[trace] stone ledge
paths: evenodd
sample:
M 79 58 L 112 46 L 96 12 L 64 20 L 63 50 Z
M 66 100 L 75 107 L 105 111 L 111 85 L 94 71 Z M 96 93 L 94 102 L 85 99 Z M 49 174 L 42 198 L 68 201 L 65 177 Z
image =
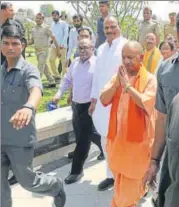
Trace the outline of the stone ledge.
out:
M 72 112 L 71 107 L 64 107 L 50 112 L 46 112 L 42 113 L 36 115 L 36 122 L 37 132 L 38 142 L 41 141 L 42 141 L 51 137 L 53 137 L 67 133 L 73 131 L 72 124 Z

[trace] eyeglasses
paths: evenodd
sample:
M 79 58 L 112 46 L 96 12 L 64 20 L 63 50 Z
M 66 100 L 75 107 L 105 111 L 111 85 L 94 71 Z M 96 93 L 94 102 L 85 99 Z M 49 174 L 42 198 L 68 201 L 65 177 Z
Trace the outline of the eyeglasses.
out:
M 85 47 L 78 47 L 79 51 L 91 49 L 93 47 L 89 46 L 91 47 L 87 47 L 83 46 Z

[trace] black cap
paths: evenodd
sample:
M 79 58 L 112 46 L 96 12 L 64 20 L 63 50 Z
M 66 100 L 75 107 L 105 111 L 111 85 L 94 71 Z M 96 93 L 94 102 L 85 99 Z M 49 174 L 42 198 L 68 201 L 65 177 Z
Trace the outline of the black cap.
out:
M 109 0 L 99 0 L 99 4 L 109 4 Z
M 174 16 L 172 15 L 176 16 L 176 12 L 171 12 L 170 11 L 169 16 Z
M 52 15 L 55 14 L 59 16 L 60 14 L 61 13 L 57 10 L 53 10 L 55 11 L 52 11 Z

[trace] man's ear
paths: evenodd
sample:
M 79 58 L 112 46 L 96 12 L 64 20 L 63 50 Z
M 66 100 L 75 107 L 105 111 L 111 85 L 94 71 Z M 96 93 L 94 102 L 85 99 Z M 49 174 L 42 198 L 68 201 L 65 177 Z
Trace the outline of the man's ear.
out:
M 24 43 L 22 43 L 22 52 L 26 46 L 26 44 Z

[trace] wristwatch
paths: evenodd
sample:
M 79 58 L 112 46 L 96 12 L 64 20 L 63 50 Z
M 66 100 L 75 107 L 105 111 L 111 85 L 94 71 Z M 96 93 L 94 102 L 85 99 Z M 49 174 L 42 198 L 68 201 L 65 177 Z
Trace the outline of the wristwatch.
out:
M 22 108 L 27 108 L 33 110 L 31 111 L 35 113 L 36 111 L 34 107 L 32 107 L 34 106 L 28 103 L 27 103 L 25 104 L 24 104 Z

